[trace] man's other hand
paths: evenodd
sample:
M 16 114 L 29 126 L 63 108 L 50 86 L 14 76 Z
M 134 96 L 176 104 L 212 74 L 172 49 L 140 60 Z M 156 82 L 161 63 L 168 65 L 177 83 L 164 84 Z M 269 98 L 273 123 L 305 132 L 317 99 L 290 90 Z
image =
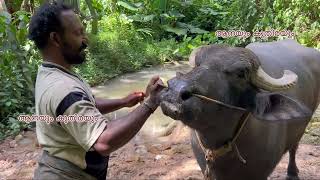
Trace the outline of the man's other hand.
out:
M 126 107 L 131 107 L 144 100 L 145 94 L 142 92 L 134 92 L 130 94 L 127 97 L 123 98 L 124 102 Z

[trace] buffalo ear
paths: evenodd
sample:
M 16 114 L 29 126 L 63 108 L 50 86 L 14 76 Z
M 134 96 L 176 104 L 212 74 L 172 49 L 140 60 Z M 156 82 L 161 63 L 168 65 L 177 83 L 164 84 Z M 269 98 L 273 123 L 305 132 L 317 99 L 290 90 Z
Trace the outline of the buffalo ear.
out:
M 292 98 L 282 94 L 276 93 L 261 92 L 256 95 L 256 100 L 254 113 L 259 119 L 268 120 L 285 120 L 294 119 L 311 118 L 312 114 L 312 111 L 306 106 L 301 102 Z

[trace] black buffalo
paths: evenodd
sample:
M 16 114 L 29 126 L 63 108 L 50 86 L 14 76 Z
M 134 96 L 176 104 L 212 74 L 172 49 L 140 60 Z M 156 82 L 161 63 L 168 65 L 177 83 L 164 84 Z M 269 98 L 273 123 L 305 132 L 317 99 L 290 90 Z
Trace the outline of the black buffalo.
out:
M 305 47 L 292 40 L 283 40 L 278 42 L 258 43 L 249 44 L 246 48 L 232 47 L 225 45 L 213 45 L 203 46 L 193 51 L 190 57 L 190 63 L 194 66 L 193 70 L 186 74 L 177 73 L 176 77 L 168 81 L 168 87 L 161 94 L 161 107 L 164 114 L 181 121 L 193 129 L 191 135 L 192 148 L 203 173 L 207 179 L 230 180 L 265 180 L 272 172 L 284 153 L 289 151 L 290 156 L 287 174 L 287 179 L 298 179 L 298 170 L 295 160 L 296 149 L 306 127 L 318 105 L 320 98 L 319 94 L 320 80 L 320 54 L 317 50 Z

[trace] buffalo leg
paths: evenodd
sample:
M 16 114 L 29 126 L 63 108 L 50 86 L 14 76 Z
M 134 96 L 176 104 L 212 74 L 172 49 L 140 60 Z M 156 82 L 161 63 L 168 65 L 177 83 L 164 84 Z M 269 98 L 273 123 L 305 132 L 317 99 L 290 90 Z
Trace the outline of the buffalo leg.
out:
M 298 175 L 299 171 L 297 167 L 295 159 L 296 153 L 298 146 L 299 145 L 295 145 L 294 147 L 289 150 L 289 162 L 287 170 L 287 178 L 285 179 L 290 180 L 297 180 L 299 179 Z

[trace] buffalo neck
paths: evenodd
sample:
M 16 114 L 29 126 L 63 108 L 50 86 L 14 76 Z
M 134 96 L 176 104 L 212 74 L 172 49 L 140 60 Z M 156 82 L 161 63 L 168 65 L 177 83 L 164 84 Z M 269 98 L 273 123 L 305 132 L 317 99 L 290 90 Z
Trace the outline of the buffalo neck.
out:
M 213 149 L 217 149 L 223 146 L 232 141 L 236 134 L 238 133 L 239 129 L 244 121 L 245 117 L 247 113 L 244 111 L 240 112 L 237 112 L 230 117 L 231 118 L 226 118 L 224 119 L 229 121 L 228 122 L 227 126 L 217 127 L 209 127 L 205 129 L 201 130 L 197 130 L 197 132 L 200 138 L 201 142 L 205 148 Z

